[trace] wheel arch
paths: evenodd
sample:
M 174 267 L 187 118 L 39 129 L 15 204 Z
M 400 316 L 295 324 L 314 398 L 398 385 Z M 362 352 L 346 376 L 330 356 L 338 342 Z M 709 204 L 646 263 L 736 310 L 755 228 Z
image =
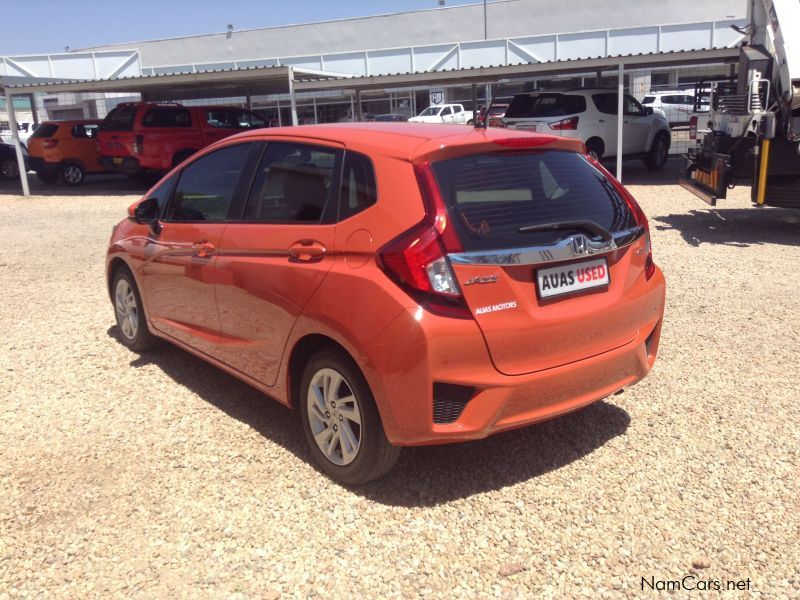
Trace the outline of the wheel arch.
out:
M 287 371 L 287 392 L 286 396 L 290 407 L 297 408 L 299 399 L 300 387 L 299 383 L 302 377 L 304 367 L 313 355 L 325 349 L 330 349 L 341 353 L 348 358 L 361 373 L 366 380 L 364 373 L 351 353 L 341 344 L 329 336 L 318 333 L 310 333 L 299 339 L 294 345 L 289 356 Z
M 113 284 L 113 280 L 119 270 L 123 269 L 129 271 L 136 282 L 136 277 L 131 268 L 125 260 L 119 256 L 114 256 L 108 263 L 106 275 L 107 283 L 107 290 L 109 294 L 109 298 L 113 301 L 114 299 Z M 136 283 L 138 287 L 138 281 Z

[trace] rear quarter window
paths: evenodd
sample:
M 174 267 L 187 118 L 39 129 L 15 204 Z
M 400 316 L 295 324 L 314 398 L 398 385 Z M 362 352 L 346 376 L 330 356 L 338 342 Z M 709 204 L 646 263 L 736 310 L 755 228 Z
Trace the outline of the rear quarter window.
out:
M 49 138 L 53 136 L 59 130 L 59 124 L 48 123 L 40 125 L 32 135 L 31 138 Z
M 374 169 L 371 160 L 366 156 L 357 152 L 347 151 L 344 162 L 338 220 L 344 220 L 368 208 L 377 202 L 377 189 Z
M 519 233 L 521 227 L 557 222 L 590 220 L 613 232 L 635 227 L 635 220 L 627 204 L 608 180 L 579 154 L 565 151 L 541 151 L 537 152 L 511 152 L 474 155 L 434 163 L 433 168 L 450 216 L 466 251 L 511 248 L 553 243 L 566 235 L 564 231 L 552 232 Z
M 142 126 L 152 128 L 178 128 L 189 127 L 192 125 L 191 114 L 189 110 L 181 107 L 158 107 L 147 110 L 142 120 Z

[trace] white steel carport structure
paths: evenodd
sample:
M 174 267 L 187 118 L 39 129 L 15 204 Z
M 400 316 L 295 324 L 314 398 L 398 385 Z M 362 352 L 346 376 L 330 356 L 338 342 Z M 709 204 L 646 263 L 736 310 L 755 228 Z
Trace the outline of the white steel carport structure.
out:
M 24 196 L 30 195 L 26 169 L 18 134 L 13 98 L 20 95 L 31 96 L 36 93 L 139 93 L 144 101 L 169 101 L 234 96 L 248 98 L 254 95 L 286 94 L 290 96 L 292 124 L 297 126 L 297 114 L 295 88 L 299 83 L 307 81 L 321 82 L 327 79 L 346 80 L 350 75 L 290 66 L 270 66 L 212 70 L 199 72 L 154 74 L 109 79 L 65 80 L 11 76 L 0 76 L 0 85 L 5 97 L 20 173 Z

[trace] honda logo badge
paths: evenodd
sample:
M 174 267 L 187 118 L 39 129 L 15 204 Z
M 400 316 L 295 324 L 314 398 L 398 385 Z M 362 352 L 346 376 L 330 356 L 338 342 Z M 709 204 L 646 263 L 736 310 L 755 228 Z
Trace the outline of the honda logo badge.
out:
M 583 235 L 577 235 L 572 237 L 572 251 L 575 256 L 582 256 L 588 254 L 588 246 L 586 237 Z

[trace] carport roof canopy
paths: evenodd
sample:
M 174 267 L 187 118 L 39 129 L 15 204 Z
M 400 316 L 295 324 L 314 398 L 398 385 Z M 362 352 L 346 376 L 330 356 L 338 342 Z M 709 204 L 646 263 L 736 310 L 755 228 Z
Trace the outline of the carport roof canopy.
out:
M 294 69 L 285 65 L 282 67 L 258 67 L 185 73 L 174 73 L 101 80 L 51 80 L 20 77 L 0 77 L 0 85 L 8 95 L 39 93 L 140 93 L 146 100 L 180 100 L 235 96 L 283 94 L 291 93 L 290 70 L 294 81 L 314 80 L 318 81 L 342 75 L 304 69 Z

